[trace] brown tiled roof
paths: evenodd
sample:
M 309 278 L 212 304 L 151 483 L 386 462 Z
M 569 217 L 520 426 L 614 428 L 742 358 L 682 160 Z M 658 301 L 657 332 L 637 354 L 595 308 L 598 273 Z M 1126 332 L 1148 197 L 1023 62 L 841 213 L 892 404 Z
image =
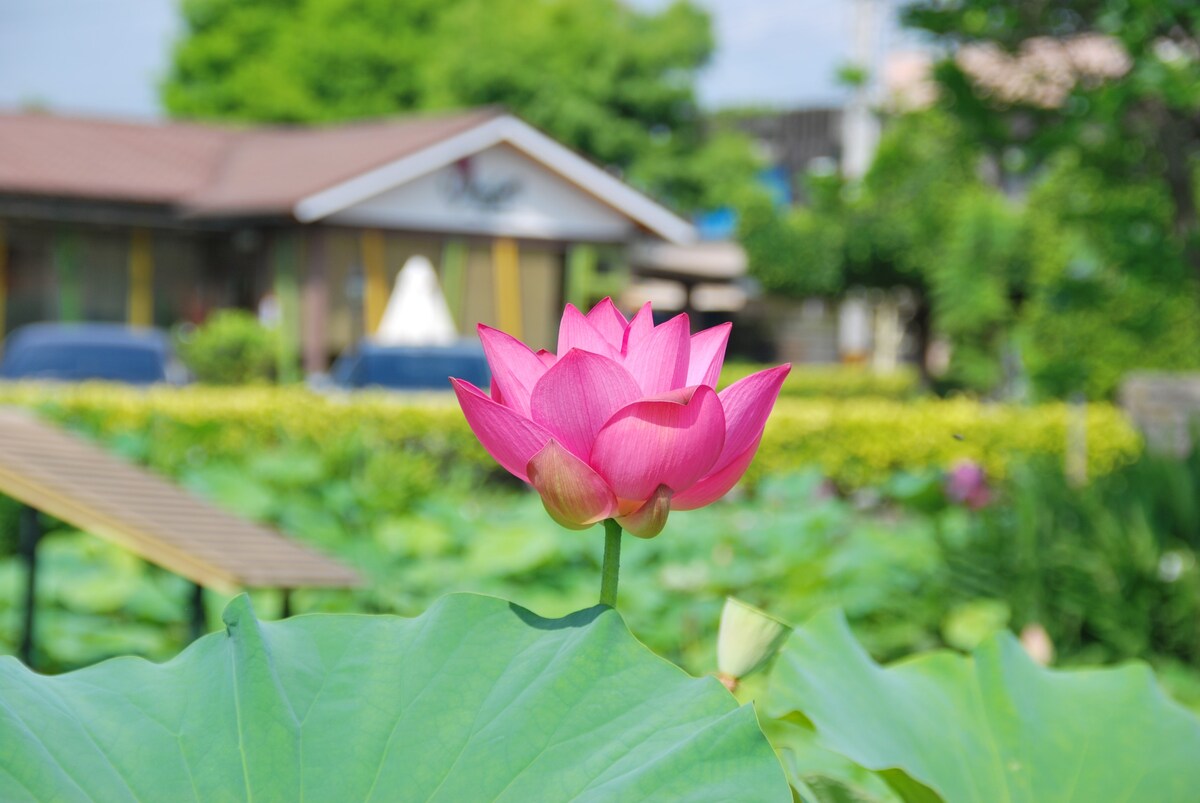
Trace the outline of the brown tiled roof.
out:
M 128 123 L 37 114 L 0 114 L 0 193 L 167 204 L 198 213 L 289 213 L 296 203 L 307 196 L 486 122 L 501 113 L 494 108 L 461 113 L 312 128 L 234 128 L 182 123 Z
M 235 132 L 223 128 L 180 124 L 133 124 L 60 117 L 43 114 L 0 114 L 0 192 L 164 203 L 177 202 L 204 187 L 212 178 L 217 166 L 239 137 Z

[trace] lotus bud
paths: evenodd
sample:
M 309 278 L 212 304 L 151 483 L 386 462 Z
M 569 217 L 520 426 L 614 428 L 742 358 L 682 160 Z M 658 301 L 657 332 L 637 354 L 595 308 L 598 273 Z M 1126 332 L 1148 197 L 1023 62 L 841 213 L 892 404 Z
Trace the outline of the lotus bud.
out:
M 732 597 L 727 597 L 720 619 L 717 650 L 718 678 L 732 691 L 736 689 L 738 682 L 764 666 L 776 653 L 792 632 L 791 626 L 763 611 Z
M 1040 623 L 1030 623 L 1023 628 L 1020 635 L 1020 643 L 1032 659 L 1037 663 L 1043 666 L 1049 665 L 1054 660 L 1054 645 L 1048 633 Z

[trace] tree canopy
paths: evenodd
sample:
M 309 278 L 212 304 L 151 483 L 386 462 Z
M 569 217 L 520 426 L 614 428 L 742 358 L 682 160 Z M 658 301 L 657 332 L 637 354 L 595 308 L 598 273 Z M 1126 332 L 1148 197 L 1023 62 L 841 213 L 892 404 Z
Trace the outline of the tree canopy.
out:
M 712 54 L 714 43 L 708 14 L 683 0 L 655 12 L 635 9 L 618 0 L 183 0 L 185 33 L 176 46 L 171 72 L 161 90 L 166 107 L 174 117 L 284 123 L 317 123 L 411 112 L 499 104 L 643 187 L 686 209 L 718 202 L 704 175 L 712 165 L 748 181 L 749 148 L 745 140 L 706 142 L 694 90 L 695 75 Z
M 920 0 L 907 4 L 904 19 L 945 46 L 932 74 L 938 93 L 933 108 L 888 118 L 874 162 L 862 180 L 850 183 L 836 176 L 817 177 L 808 207 L 778 215 L 760 207 L 743 216 L 741 235 L 754 273 L 773 292 L 792 295 L 835 294 L 854 285 L 911 290 L 929 311 L 932 328 L 954 347 L 946 382 L 986 393 L 1019 387 L 1022 373 L 1040 395 L 1111 397 L 1125 373 L 1136 368 L 1185 369 L 1200 367 L 1200 218 L 1200 5 L 1189 1 L 1066 0 L 1017 4 L 998 0 Z
M 1057 0 L 1053 2 L 1013 3 L 1000 0 L 918 0 L 905 7 L 904 20 L 946 44 L 950 55 L 939 64 L 935 76 L 941 91 L 941 104 L 965 126 L 973 139 L 996 153 L 998 167 L 1010 173 L 1030 173 L 1067 152 L 1085 169 L 1100 171 L 1113 182 L 1161 182 L 1171 207 L 1170 230 L 1195 278 L 1200 278 L 1200 223 L 1196 161 L 1200 154 L 1200 5 L 1192 0 Z

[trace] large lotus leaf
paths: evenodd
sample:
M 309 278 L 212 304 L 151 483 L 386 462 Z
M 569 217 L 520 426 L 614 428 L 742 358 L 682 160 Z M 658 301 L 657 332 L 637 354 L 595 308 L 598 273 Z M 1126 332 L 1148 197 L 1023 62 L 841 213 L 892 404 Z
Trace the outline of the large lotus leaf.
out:
M 552 621 L 497 599 L 472 595 L 447 596 L 419 618 L 317 614 L 274 623 L 257 621 L 243 596 L 225 610 L 226 632 L 207 635 L 165 665 L 126 657 L 57 677 L 36 676 L 13 659 L 0 660 L 0 800 L 200 801 L 486 801 L 791 800 L 784 775 L 749 706 L 739 707 L 714 679 L 694 679 L 651 653 L 630 635 L 617 613 L 601 606 Z
M 825 746 L 882 775 L 906 801 L 1068 803 L 1122 802 L 1193 803 L 1200 799 L 1200 719 L 1167 698 L 1146 666 L 1064 671 L 1048 670 L 1034 663 L 1008 633 L 991 637 L 969 657 L 947 652 L 930 653 L 883 668 L 876 664 L 854 638 L 840 613 L 820 615 L 794 633 L 772 672 L 769 709 L 772 716 L 812 725 Z

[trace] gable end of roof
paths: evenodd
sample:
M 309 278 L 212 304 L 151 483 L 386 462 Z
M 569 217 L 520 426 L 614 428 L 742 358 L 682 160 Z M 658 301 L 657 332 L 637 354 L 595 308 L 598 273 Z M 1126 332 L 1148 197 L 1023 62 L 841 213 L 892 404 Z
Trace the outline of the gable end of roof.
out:
M 294 207 L 293 214 L 299 222 L 308 223 L 318 221 L 445 166 L 498 144 L 508 144 L 528 157 L 665 240 L 681 245 L 696 240 L 695 230 L 687 221 L 515 116 L 502 115 L 425 148 L 302 199 Z

